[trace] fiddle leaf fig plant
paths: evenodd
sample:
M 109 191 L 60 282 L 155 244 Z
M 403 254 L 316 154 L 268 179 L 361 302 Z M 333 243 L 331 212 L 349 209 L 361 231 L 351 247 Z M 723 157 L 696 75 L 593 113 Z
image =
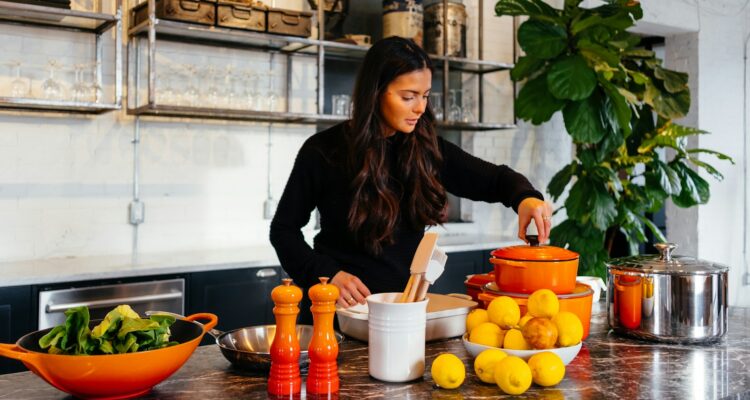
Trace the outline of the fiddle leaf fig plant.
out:
M 579 252 L 581 256 L 579 274 L 605 277 L 606 273 L 604 262 L 608 259 L 616 233 L 621 231 L 627 240 L 631 254 L 637 253 L 639 244 L 647 241 L 646 230 L 650 230 L 657 240 L 665 241 L 663 233 L 644 215 L 660 210 L 668 199 L 681 208 L 707 203 L 710 196 L 709 183 L 695 171 L 701 169 L 717 180 L 724 178 L 719 171 L 699 156 L 708 156 L 732 162 L 730 157 L 712 150 L 687 147 L 687 138 L 708 133 L 673 121 L 688 114 L 691 99 L 687 73 L 666 69 L 652 51 L 639 47 L 640 37 L 625 31 L 644 15 L 639 2 L 631 0 L 609 0 L 599 7 L 580 8 L 581 0 L 565 0 L 562 10 L 553 8 L 541 0 L 499 0 L 495 8 L 497 16 L 523 16 L 528 17 L 518 28 L 517 39 L 524 52 L 511 71 L 513 81 L 525 81 L 515 101 L 516 116 L 537 125 L 549 121 L 555 113 L 561 112 L 566 129 L 575 146 L 576 154 L 573 160 L 554 175 L 547 189 L 554 200 L 561 198 L 570 185 L 563 206 L 568 217 L 551 231 L 551 243 Z M 673 150 L 668 160 L 663 149 Z

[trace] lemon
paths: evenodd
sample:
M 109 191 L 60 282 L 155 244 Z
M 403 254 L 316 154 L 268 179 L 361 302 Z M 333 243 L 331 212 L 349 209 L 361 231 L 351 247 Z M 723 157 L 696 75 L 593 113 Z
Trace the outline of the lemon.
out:
M 488 314 L 486 310 L 477 308 L 473 310 L 467 315 L 466 322 L 466 331 L 471 332 L 473 328 L 477 326 L 482 323 L 489 321 Z
M 504 329 L 508 329 L 517 325 L 520 318 L 520 309 L 517 303 L 511 298 L 507 296 L 499 296 L 491 301 L 487 309 L 489 320 Z
M 534 355 L 527 361 L 531 371 L 534 383 L 535 383 L 541 386 L 552 386 L 556 385 L 564 378 L 565 372 L 565 366 L 562 360 L 557 354 L 550 352 L 542 352 Z
M 505 332 L 498 326 L 490 322 L 486 322 L 480 324 L 471 331 L 469 335 L 469 342 L 475 343 L 493 347 L 502 347 Z
M 531 314 L 527 313 L 519 320 L 518 325 L 519 328 L 523 328 L 523 327 L 527 321 L 528 322 L 530 319 L 534 318 Z
M 544 317 L 551 318 L 559 312 L 559 301 L 555 293 L 548 289 L 539 289 L 531 294 L 528 299 L 528 313 L 535 317 Z
M 583 326 L 578 316 L 571 312 L 564 311 L 559 313 L 554 317 L 552 318 L 552 322 L 556 325 L 558 330 L 557 345 L 561 347 L 566 347 L 576 345 L 582 340 L 583 334 Z
M 458 387 L 463 383 L 466 374 L 463 362 L 456 356 L 450 353 L 442 353 L 433 362 L 431 368 L 432 377 L 434 381 L 439 387 L 447 389 L 453 389 Z
M 525 339 L 521 331 L 517 329 L 511 329 L 506 332 L 503 344 L 504 348 L 515 350 L 529 350 L 532 348 Z
M 501 350 L 497 349 L 488 349 L 481 352 L 474 361 L 474 369 L 476 374 L 482 382 L 489 383 L 495 383 L 495 367 L 498 362 L 507 356 L 507 354 Z
M 532 374 L 531 369 L 527 363 L 521 358 L 514 356 L 508 356 L 498 362 L 495 368 L 495 382 L 504 393 L 511 395 L 518 395 L 524 393 L 530 386 L 532 382 Z

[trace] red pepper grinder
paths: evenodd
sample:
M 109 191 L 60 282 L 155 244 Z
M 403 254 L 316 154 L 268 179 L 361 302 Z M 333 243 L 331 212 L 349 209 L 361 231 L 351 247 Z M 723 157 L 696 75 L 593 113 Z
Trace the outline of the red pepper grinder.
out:
M 268 394 L 275 396 L 291 396 L 301 393 L 301 381 L 299 367 L 300 347 L 296 332 L 296 319 L 299 312 L 298 305 L 302 297 L 302 291 L 299 287 L 291 285 L 292 279 L 282 279 L 283 284 L 273 289 L 271 295 L 275 305 L 273 310 L 276 320 L 276 327 L 275 336 L 270 350 L 271 360 L 271 368 L 268 383 Z
M 339 289 L 334 285 L 328 283 L 329 277 L 319 277 L 320 282 L 309 289 L 308 293 L 312 303 L 311 309 L 313 316 L 313 335 L 308 350 L 310 360 L 306 388 L 309 395 L 328 395 L 337 393 L 339 389 L 339 380 L 337 367 L 338 343 L 336 339 L 333 324 L 335 310 L 335 303 L 339 295 Z

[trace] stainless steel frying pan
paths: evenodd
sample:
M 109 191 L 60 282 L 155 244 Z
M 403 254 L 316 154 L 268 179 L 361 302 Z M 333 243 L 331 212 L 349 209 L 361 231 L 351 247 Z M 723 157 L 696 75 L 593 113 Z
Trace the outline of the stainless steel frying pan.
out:
M 224 332 L 213 328 L 207 332 L 213 336 L 223 355 L 235 368 L 253 372 L 269 373 L 271 364 L 270 350 L 275 334 L 276 325 L 262 325 L 242 328 Z M 302 372 L 306 371 L 309 363 L 308 348 L 313 335 L 313 325 L 297 325 L 296 332 L 300 345 L 300 368 Z M 147 311 L 145 315 L 158 314 L 169 314 L 181 319 L 181 315 L 157 311 Z M 337 332 L 335 332 L 337 343 L 343 343 L 344 336 Z

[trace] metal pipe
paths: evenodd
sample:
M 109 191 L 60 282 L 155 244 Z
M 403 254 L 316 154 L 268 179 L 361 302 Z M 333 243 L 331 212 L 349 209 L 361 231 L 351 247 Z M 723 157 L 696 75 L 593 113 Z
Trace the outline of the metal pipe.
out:
M 148 0 L 148 11 L 149 15 L 148 34 L 148 50 L 149 54 L 148 61 L 148 103 L 150 107 L 156 104 L 155 94 L 155 77 L 156 63 L 155 59 L 156 53 L 156 37 L 155 26 L 157 22 L 155 14 L 155 4 L 156 0 Z
M 117 21 L 115 29 L 115 86 L 115 97 L 114 102 L 118 107 L 122 105 L 122 92 L 123 70 L 122 39 L 123 41 L 123 13 L 122 0 L 117 0 L 117 8 L 116 13 Z
M 320 42 L 317 47 L 317 71 L 318 69 L 316 88 L 318 105 L 317 110 L 317 114 L 324 114 L 324 87 L 325 83 L 324 70 L 324 65 L 325 49 Z M 323 41 L 325 40 L 325 22 L 324 9 L 325 5 L 323 0 L 319 0 L 317 9 L 318 23 L 318 40 Z
M 484 15 L 483 0 L 478 0 L 478 9 L 479 7 L 478 16 L 478 59 L 483 61 L 483 21 Z M 477 75 L 479 80 L 478 89 L 478 118 L 477 120 L 480 124 L 484 119 L 484 101 L 483 97 L 484 91 L 484 74 L 481 73 Z M 483 68 L 480 65 L 479 68 Z
M 442 54 L 444 58 L 443 61 L 443 122 L 448 121 L 449 107 L 448 103 L 449 95 L 449 64 L 447 48 L 448 48 L 448 33 L 447 35 L 448 21 L 447 9 L 448 7 L 448 0 L 442 0 L 443 9 L 442 22 L 443 44 L 443 49 Z

